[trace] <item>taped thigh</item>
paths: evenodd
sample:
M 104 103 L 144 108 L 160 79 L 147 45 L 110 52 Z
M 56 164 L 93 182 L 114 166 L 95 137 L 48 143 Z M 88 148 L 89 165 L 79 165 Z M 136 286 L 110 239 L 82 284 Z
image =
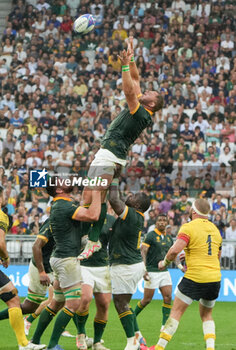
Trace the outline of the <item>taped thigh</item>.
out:
M 198 301 L 200 302 L 202 306 L 209 308 L 213 308 L 215 304 L 216 300 L 207 300 L 202 298 Z
M 65 300 L 65 298 L 63 292 L 60 290 L 54 290 L 53 293 L 53 297 L 56 301 L 60 303 L 60 302 L 64 302 Z
M 39 304 L 40 304 L 47 299 L 45 296 L 46 295 L 42 295 L 31 292 L 28 292 L 27 297 L 26 299 L 34 303 Z
M 191 304 L 193 301 L 194 300 L 184 294 L 177 288 L 176 297 L 178 297 L 180 300 L 189 305 L 191 305 Z
M 64 292 L 63 291 L 64 297 L 66 300 L 79 299 L 81 298 L 81 289 L 80 287 L 74 288 L 76 287 L 72 287 L 71 289 Z

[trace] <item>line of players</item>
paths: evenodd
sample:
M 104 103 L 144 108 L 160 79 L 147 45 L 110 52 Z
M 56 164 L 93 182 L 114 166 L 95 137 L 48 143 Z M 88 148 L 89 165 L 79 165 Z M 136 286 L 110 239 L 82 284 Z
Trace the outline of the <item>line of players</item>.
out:
M 145 341 L 138 327 L 136 317 L 151 300 L 156 288 L 159 288 L 163 296 L 163 319 L 160 338 L 154 350 L 160 350 L 164 349 L 177 329 L 180 318 L 188 306 L 194 300 L 200 300 L 200 313 L 203 323 L 204 338 L 208 349 L 214 349 L 215 335 L 215 328 L 211 313 L 220 289 L 220 272 L 218 260 L 222 241 L 219 233 L 215 226 L 206 219 L 210 208 L 207 200 L 196 200 L 190 212 L 193 221 L 183 225 L 180 229 L 176 243 L 172 246 L 172 239 L 165 234 L 165 228 L 168 222 L 165 216 L 160 215 L 156 223 L 156 228 L 147 235 L 142 245 L 143 261 L 140 252 L 140 234 L 143 228 L 143 214 L 150 205 L 149 198 L 143 193 L 129 196 L 125 202 L 121 199 L 118 189 L 118 179 L 114 179 L 110 187 L 109 198 L 111 205 L 118 217 L 117 219 L 108 215 L 101 234 L 102 249 L 86 261 L 82 261 L 80 270 L 79 262 L 76 257 L 80 249 L 80 243 L 85 227 L 78 224 L 78 219 L 88 220 L 89 210 L 79 206 L 70 199 L 71 189 L 60 187 L 47 190 L 53 197 L 50 220 L 46 221 L 42 227 L 34 245 L 34 256 L 31 262 L 29 271 L 30 279 L 29 292 L 27 298 L 21 306 L 23 313 L 36 310 L 45 295 L 50 280 L 51 263 L 54 273 L 54 294 L 51 302 L 42 312 L 35 332 L 32 339 L 31 350 L 39 346 L 42 334 L 58 311 L 62 309 L 56 320 L 48 349 L 60 350 L 58 343 L 61 334 L 72 317 L 78 330 L 77 347 L 83 350 L 87 349 L 85 325 L 88 317 L 90 301 L 94 292 L 97 310 L 94 322 L 94 343 L 93 348 L 99 350 L 108 350 L 100 341 L 108 319 L 108 310 L 111 299 L 111 290 L 116 309 L 127 337 L 127 343 L 125 350 L 139 349 L 140 342 L 145 348 Z M 197 251 L 197 255 L 187 251 L 190 267 L 178 287 L 173 308 L 170 317 L 171 287 L 171 279 L 166 269 L 170 261 L 187 245 L 189 250 Z M 134 313 L 130 307 L 129 303 L 142 276 L 146 279 L 143 299 L 137 305 Z M 56 238 L 53 234 L 53 226 L 56 222 L 60 225 L 65 224 Z M 0 313 L 0 320 L 11 316 L 11 312 L 7 309 Z M 99 206 L 97 194 L 95 190 L 92 198 L 96 198 L 89 207 L 94 209 L 94 203 Z M 108 267 L 108 256 L 107 251 L 108 241 L 109 245 L 110 271 Z M 203 241 L 198 229 L 206 236 Z M 198 264 L 192 264 L 192 260 L 198 260 Z M 206 265 L 209 259 L 209 270 Z M 55 241 L 60 238 L 54 248 Z M 5 293 L 1 293 L 4 301 Z M 201 259 L 208 255 L 208 259 Z M 68 243 L 65 247 L 65 238 Z M 54 251 L 50 259 L 53 247 Z M 77 235 L 75 241 L 75 231 Z
M 113 179 L 115 171 L 125 165 L 128 149 L 144 129 L 152 124 L 152 115 L 163 107 L 163 98 L 157 91 L 146 91 L 142 96 L 140 85 L 140 79 L 137 67 L 134 60 L 133 38 L 129 37 L 128 49 L 123 51 L 119 57 L 122 64 L 122 84 L 128 106 L 128 108 L 121 112 L 111 124 L 103 140 L 102 145 L 90 167 L 88 175 L 89 178 L 99 176 L 108 180 L 107 188 L 99 191 L 87 189 L 83 192 L 83 203 L 89 205 L 89 208 L 77 206 L 70 199 L 68 188 L 51 188 L 50 194 L 54 199 L 50 220 L 50 229 L 56 245 L 53 255 L 50 259 L 50 263 L 56 277 L 54 284 L 54 292 L 53 299 L 42 313 L 40 319 L 44 329 L 63 304 L 64 306 L 57 318 L 48 348 L 58 348 L 58 340 L 62 330 L 72 317 L 79 326 L 82 315 L 75 312 L 79 309 L 81 290 L 81 273 L 77 256 L 80 249 L 80 237 L 78 230 L 84 230 L 81 226 L 81 222 L 93 222 L 89 235 L 88 243 L 79 259 L 87 258 L 102 247 L 98 239 L 105 220 L 107 211 L 105 199 L 107 190 Z M 9 260 L 5 246 L 4 234 L 8 230 L 3 231 L 3 251 L 1 255 L 4 267 L 8 266 Z M 29 292 L 28 299 L 25 304 L 33 303 L 37 305 L 42 295 Z M 128 323 L 123 320 L 130 319 L 131 310 L 121 313 L 122 324 Z M 40 274 L 41 282 L 48 282 L 46 277 L 41 270 Z M 141 231 L 141 219 L 138 215 L 136 227 Z M 4 277 L 0 285 L 1 291 L 6 289 Z M 122 310 L 123 305 L 117 302 L 118 313 Z M 142 206 L 142 200 L 138 205 L 136 200 L 136 208 Z M 127 217 L 128 208 L 123 215 Z M 12 312 L 9 311 L 10 321 Z M 31 263 L 31 270 L 35 269 Z M 105 328 L 105 322 L 101 323 Z M 143 212 L 140 207 L 139 212 Z M 22 341 L 26 345 L 26 340 Z M 37 340 L 34 336 L 33 341 Z M 59 197 L 63 194 L 63 198 Z
M 122 64 L 122 83 L 127 102 L 128 108 L 121 112 L 111 124 L 102 142 L 102 146 L 91 165 L 88 176 L 92 177 L 99 176 L 109 181 L 106 189 L 86 189 L 83 194 L 83 201 L 87 206 L 80 207 L 70 199 L 71 187 L 55 186 L 46 189 L 53 199 L 49 223 L 50 232 L 55 242 L 55 248 L 50 259 L 50 264 L 54 273 L 54 292 L 52 300 L 41 314 L 37 328 L 33 338 L 33 346 L 37 348 L 42 334 L 57 312 L 62 308 L 56 319 L 48 348 L 56 350 L 61 349 L 58 343 L 61 333 L 72 318 L 80 335 L 77 342 L 81 349 L 86 349 L 84 328 L 88 313 L 88 307 L 91 293 L 83 293 L 80 301 L 82 276 L 79 262 L 77 258 L 80 250 L 81 237 L 88 229 L 83 222 L 94 223 L 88 231 L 89 241 L 79 259 L 83 260 L 89 257 L 101 248 L 101 244 L 98 240 L 106 217 L 106 192 L 109 187 L 110 201 L 115 213 L 119 216 L 112 227 L 112 233 L 109 240 L 112 288 L 115 305 L 127 337 L 127 344 L 125 350 L 136 350 L 139 346 L 138 341 L 142 339 L 133 310 L 129 306 L 129 302 L 136 287 L 137 281 L 142 277 L 144 266 L 139 248 L 144 219 L 143 214 L 148 208 L 150 204 L 149 198 L 142 192 L 127 198 L 126 202 L 120 199 L 118 189 L 118 179 L 114 178 L 121 166 L 125 165 L 128 149 L 144 129 L 152 123 L 152 114 L 162 108 L 163 100 L 159 93 L 152 91 L 141 94 L 138 71 L 133 58 L 133 39 L 129 38 L 128 49 L 119 56 Z M 186 227 L 185 231 L 181 231 L 174 250 L 169 250 L 164 260 L 159 262 L 159 270 L 164 269 L 185 246 L 189 249 L 188 259 L 194 262 L 193 267 L 190 263 L 187 273 L 190 277 L 180 284 L 178 295 L 175 299 L 174 307 L 166 327 L 164 323 L 170 311 L 168 295 L 169 291 L 161 282 L 155 282 L 161 287 L 165 303 L 163 307 L 163 322 L 164 328 L 155 349 L 161 350 L 165 348 L 177 328 L 179 320 L 189 303 L 194 299 L 202 301 L 200 311 L 203 321 L 203 327 L 208 349 L 214 349 L 213 340 L 215 333 L 211 317 L 211 311 L 219 291 L 220 279 L 218 255 L 221 244 L 220 234 L 215 228 L 208 225 L 207 217 L 209 204 L 205 201 L 200 200 L 193 206 L 192 211 L 200 222 L 202 229 L 201 233 L 204 243 L 200 239 L 196 240 L 196 229 L 194 225 Z M 109 303 L 108 297 L 102 311 L 98 307 L 97 317 L 94 322 L 95 334 L 94 349 L 101 350 L 107 350 L 100 342 L 107 320 L 107 312 L 106 307 Z M 30 289 L 27 301 L 37 305 L 42 295 L 35 293 Z M 154 237 L 150 237 L 142 251 L 145 260 L 147 254 L 147 265 L 152 259 L 148 259 L 148 251 Z M 40 272 L 41 283 L 49 284 L 45 272 L 41 271 L 35 254 L 35 262 Z M 189 259 L 194 255 L 194 248 L 203 257 L 203 263 L 195 264 L 198 258 Z M 7 251 L 2 249 L 3 266 L 7 267 L 8 261 Z M 151 273 L 155 273 L 150 265 L 149 274 L 145 273 L 146 279 L 151 279 L 151 287 L 153 280 Z M 145 305 L 145 299 L 136 308 L 136 315 Z M 202 266 L 202 271 L 195 273 L 194 267 Z M 83 298 L 86 294 L 90 296 L 82 303 Z M 1 290 L 5 288 L 5 284 L 0 284 Z M 196 289 L 198 294 L 192 293 L 192 289 Z M 84 280 L 89 273 L 86 269 Z M 213 265 L 213 274 L 209 275 Z M 153 292 L 149 292 L 149 299 Z M 11 311 L 9 315 L 11 320 Z
M 138 349 L 139 343 L 145 343 L 136 321 L 136 316 L 151 299 L 156 288 L 160 288 L 164 300 L 163 309 L 163 326 L 170 314 L 171 294 L 171 280 L 168 272 L 158 272 L 157 263 L 162 260 L 173 242 L 170 236 L 166 236 L 165 228 L 168 223 L 166 216 L 162 215 L 158 217 L 155 230 L 148 234 L 142 246 L 145 265 L 143 261 L 140 250 L 140 242 L 144 221 L 143 214 L 148 208 L 150 204 L 149 198 L 145 194 L 141 193 L 128 197 L 125 202 L 120 198 L 118 191 L 118 183 L 114 179 L 109 192 L 109 201 L 118 218 L 107 214 L 105 222 L 100 237 L 102 248 L 87 260 L 82 261 L 80 267 L 76 258 L 80 250 L 80 242 L 85 229 L 78 220 L 88 219 L 90 210 L 79 207 L 70 198 L 70 188 L 59 187 L 47 190 L 54 197 L 50 217 L 42 226 L 33 247 L 33 256 L 29 268 L 29 287 L 27 297 L 21 305 L 23 314 L 34 313 L 27 318 L 27 323 L 32 323 L 39 313 L 38 304 L 43 304 L 48 287 L 53 280 L 51 264 L 55 274 L 53 298 L 43 310 L 40 317 L 38 325 L 32 339 L 32 344 L 39 344 L 42 334 L 57 312 L 62 308 L 60 326 L 55 325 L 48 349 L 59 348 L 58 343 L 59 337 L 66 326 L 66 322 L 72 315 L 78 331 L 77 342 L 78 349 L 87 350 L 85 325 L 89 314 L 89 306 L 94 292 L 97 311 L 94 321 L 94 349 L 106 350 L 101 340 L 108 318 L 108 309 L 110 304 L 112 292 L 116 309 L 127 337 L 127 345 L 125 350 Z M 146 266 L 150 274 L 149 281 L 145 283 L 144 299 L 137 305 L 135 313 L 130 308 L 129 303 L 142 277 L 147 278 Z M 57 238 L 60 237 L 55 249 L 55 241 L 53 237 L 53 222 L 57 222 Z M 0 319 L 8 318 L 8 308 L 0 313 Z M 77 229 L 77 240 L 73 239 L 74 229 Z M 108 250 L 108 241 L 111 268 L 109 270 Z M 94 211 L 93 201 L 89 209 Z M 62 227 L 61 233 L 58 233 L 58 226 Z M 67 242 L 60 238 L 63 234 Z M 87 211 L 87 217 L 82 211 Z M 65 228 L 68 221 L 68 231 Z M 100 204 L 95 202 L 98 209 Z M 93 196 L 98 198 L 95 192 Z M 69 254 L 65 253 L 67 248 Z M 50 260 L 54 248 L 53 256 Z M 75 254 L 71 254 L 74 249 Z
M 40 318 L 43 324 L 47 324 L 61 307 L 64 306 L 56 321 L 52 336 L 48 348 L 56 348 L 60 334 L 60 330 L 73 318 L 76 324 L 80 324 L 81 315 L 76 313 L 78 308 L 81 291 L 81 274 L 77 257 L 80 246 L 80 237 L 78 233 L 79 227 L 83 221 L 93 222 L 89 235 L 88 243 L 80 257 L 82 259 L 87 258 L 102 247 L 98 239 L 106 217 L 106 206 L 105 199 L 107 190 L 113 178 L 116 169 L 126 164 L 127 153 L 130 146 L 145 128 L 152 124 L 152 114 L 163 107 L 163 99 L 157 91 L 147 91 L 142 96 L 138 70 L 134 60 L 133 40 L 130 36 L 127 51 L 123 51 L 119 57 L 122 64 L 122 85 L 127 100 L 128 108 L 120 113 L 110 126 L 103 140 L 101 149 L 97 153 L 88 173 L 88 177 L 102 176 L 102 178 L 108 180 L 108 187 L 103 191 L 97 191 L 85 190 L 83 194 L 83 203 L 90 205 L 89 208 L 78 207 L 69 199 L 68 189 L 57 189 L 67 200 L 58 198 L 59 193 L 50 193 L 55 199 L 50 219 L 50 229 L 56 244 L 56 248 L 50 262 L 53 270 L 57 277 L 54 283 L 54 295 L 52 301 L 43 311 Z M 13 320 L 21 318 L 19 303 L 19 298 L 13 296 L 16 291 L 5 275 L 1 272 L 0 290 L 1 296 L 10 308 L 8 314 L 12 325 L 18 338 L 18 333 Z M 2 215 L 3 224 L 1 232 L 1 248 L 0 255 L 4 267 L 8 267 L 9 259 L 6 249 L 4 236 L 7 230 L 6 218 Z M 31 302 L 36 306 L 42 297 L 31 292 L 24 306 L 28 311 L 27 306 Z M 19 346 L 30 346 L 22 332 L 22 339 L 18 339 Z M 47 277 L 42 270 L 39 275 L 42 282 L 48 283 Z M 22 330 L 22 321 L 18 323 Z M 35 269 L 32 262 L 31 271 Z M 61 219 L 67 214 L 65 221 Z M 106 323 L 102 322 L 103 328 Z M 17 300 L 14 305 L 13 300 Z

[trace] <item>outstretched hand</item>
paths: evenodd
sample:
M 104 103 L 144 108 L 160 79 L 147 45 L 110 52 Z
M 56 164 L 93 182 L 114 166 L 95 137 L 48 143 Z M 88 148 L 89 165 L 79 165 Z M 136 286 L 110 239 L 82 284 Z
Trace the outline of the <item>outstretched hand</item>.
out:
M 133 36 L 129 36 L 127 43 L 128 47 L 127 47 L 130 52 L 132 52 L 132 54 L 134 54 L 133 41 Z
M 120 60 L 122 65 L 129 65 L 131 58 L 133 55 L 132 51 L 128 50 L 130 49 L 128 47 L 127 51 L 125 50 L 122 51 L 118 57 Z

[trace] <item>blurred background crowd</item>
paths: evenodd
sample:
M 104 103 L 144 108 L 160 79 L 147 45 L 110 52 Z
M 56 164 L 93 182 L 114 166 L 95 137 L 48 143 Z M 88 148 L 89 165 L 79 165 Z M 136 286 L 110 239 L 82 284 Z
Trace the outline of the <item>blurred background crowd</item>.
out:
M 165 213 L 169 218 L 168 233 L 175 236 L 179 226 L 187 220 L 189 209 L 195 197 L 207 197 L 212 205 L 211 220 L 218 226 L 223 238 L 236 240 L 236 132 L 236 70 L 235 19 L 236 1 L 192 0 L 159 1 L 145 0 L 138 1 L 110 0 L 19 0 L 13 2 L 0 39 L 0 184 L 5 190 L 5 209 L 12 218 L 11 234 L 37 234 L 41 223 L 49 214 L 48 197 L 43 189 L 30 189 L 28 170 L 45 168 L 50 171 L 86 175 L 87 169 L 100 145 L 100 141 L 110 123 L 127 104 L 122 90 L 121 65 L 117 55 L 126 45 L 128 36 L 134 36 L 135 58 L 140 73 L 142 90 L 160 90 L 165 100 L 164 111 L 155 114 L 153 126 L 146 130 L 130 149 L 127 167 L 121 177 L 120 189 L 125 192 L 146 191 L 152 198 L 152 207 L 146 215 L 145 230 L 150 230 L 158 214 Z M 73 31 L 73 20 L 83 13 L 92 13 L 96 23 L 95 29 L 88 35 L 80 36 Z M 80 188 L 74 188 L 74 198 L 80 200 Z

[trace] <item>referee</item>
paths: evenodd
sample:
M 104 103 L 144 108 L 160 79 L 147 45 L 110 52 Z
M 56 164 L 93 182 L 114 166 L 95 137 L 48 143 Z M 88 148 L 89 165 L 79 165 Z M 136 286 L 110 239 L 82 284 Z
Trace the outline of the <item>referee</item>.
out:
M 171 339 L 178 327 L 180 319 L 190 304 L 195 300 L 199 301 L 199 307 L 200 315 L 203 325 L 204 340 L 206 341 L 206 350 L 215 350 L 215 324 L 212 315 L 212 311 L 219 293 L 221 277 L 220 266 L 220 259 L 222 240 L 220 233 L 216 226 L 208 220 L 208 214 L 210 211 L 210 206 L 207 200 L 203 199 L 196 199 L 190 210 L 190 216 L 191 222 L 183 224 L 180 229 L 175 244 L 170 248 L 165 257 L 164 260 L 160 261 L 158 266 L 160 270 L 164 270 L 176 257 L 179 252 L 183 249 L 185 250 L 185 255 L 187 271 L 178 286 L 172 310 L 155 348 L 155 350 L 163 350 Z

